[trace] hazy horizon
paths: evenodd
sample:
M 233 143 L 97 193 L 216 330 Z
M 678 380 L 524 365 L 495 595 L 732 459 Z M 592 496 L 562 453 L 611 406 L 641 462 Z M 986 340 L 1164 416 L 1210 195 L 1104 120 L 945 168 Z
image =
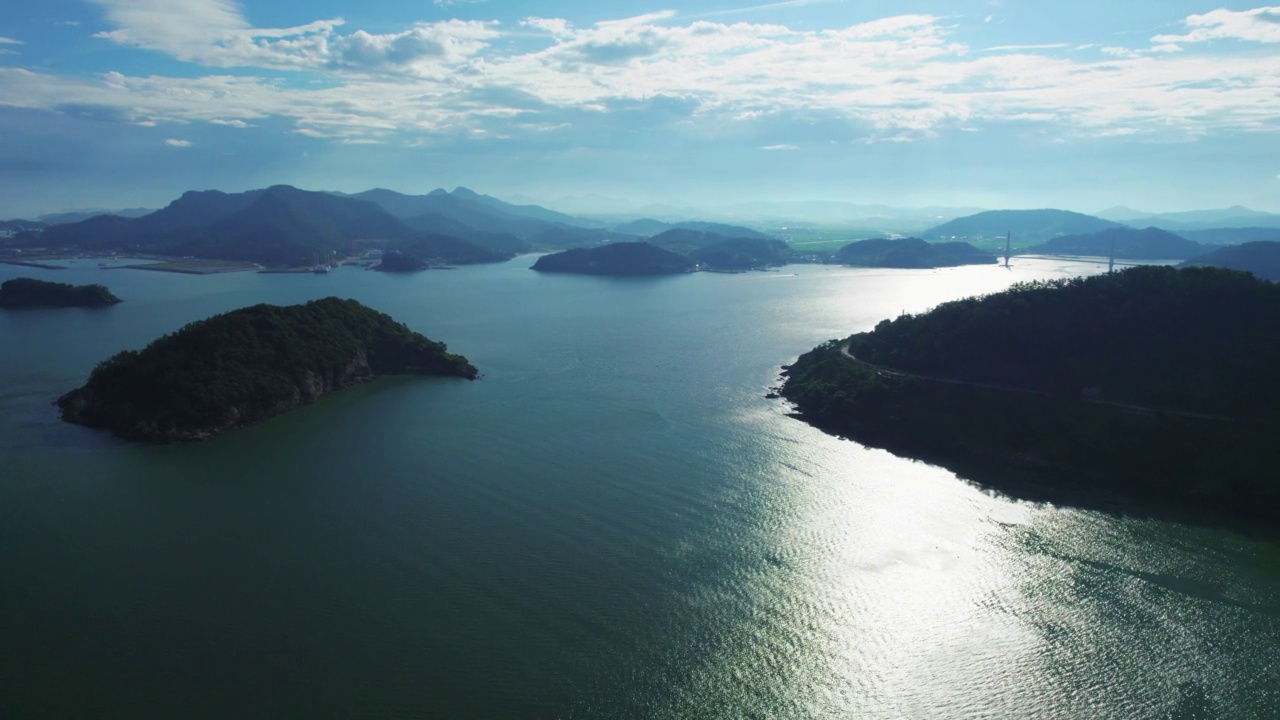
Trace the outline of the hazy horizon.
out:
M 0 218 L 19 218 L 83 208 L 162 207 L 186 190 L 240 191 L 277 184 L 354 193 L 379 186 L 411 194 L 459 186 L 560 209 L 594 195 L 630 204 L 714 208 L 768 201 L 826 201 L 912 207 L 1061 208 L 1092 214 L 1118 205 L 1153 213 L 1235 206 L 1280 213 L 1280 8 L 1233 2 L 1077 3 L 1061 8 L 1010 0 L 886 3 L 796 0 L 753 5 L 704 0 L 657 12 L 647 3 L 546 2 L 531 17 L 527 5 L 459 0 L 367 4 L 258 2 L 247 6 L 227 0 L 94 0 L 0 9 L 0 141 Z

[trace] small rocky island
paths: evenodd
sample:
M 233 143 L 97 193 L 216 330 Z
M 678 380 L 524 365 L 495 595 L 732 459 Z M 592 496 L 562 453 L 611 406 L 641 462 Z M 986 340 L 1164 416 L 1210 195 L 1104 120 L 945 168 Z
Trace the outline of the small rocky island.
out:
M 0 307 L 9 308 L 52 307 L 106 307 L 121 302 L 121 299 L 112 294 L 105 286 L 98 284 L 78 286 L 23 277 L 8 280 L 0 285 Z
M 1274 443 L 1280 428 L 1280 287 L 1243 272 L 1203 267 L 1175 268 L 1147 266 L 1088 278 L 1021 284 L 1003 293 L 946 303 L 924 314 L 882 321 L 874 330 L 818 346 L 787 368 L 781 394 L 795 405 L 799 416 L 830 432 L 949 467 L 979 483 L 1017 493 L 1027 472 L 1048 473 L 1050 489 L 1095 488 L 1124 492 L 1140 502 L 1192 504 L 1280 522 L 1280 445 Z
M 198 321 L 156 340 L 141 351 L 124 351 L 97 365 L 86 384 L 56 400 L 65 421 L 112 431 L 123 438 L 155 442 L 174 442 L 199 440 L 292 410 L 339 389 L 391 374 L 425 374 L 475 379 L 479 372 L 466 359 L 381 313 L 354 301 L 330 297 L 294 306 L 256 305 Z
M 578 248 L 539 257 L 531 269 L 543 272 L 569 273 L 614 276 L 640 276 L 674 274 L 689 272 L 693 269 L 693 262 L 684 256 L 647 242 L 618 242 L 591 248 Z

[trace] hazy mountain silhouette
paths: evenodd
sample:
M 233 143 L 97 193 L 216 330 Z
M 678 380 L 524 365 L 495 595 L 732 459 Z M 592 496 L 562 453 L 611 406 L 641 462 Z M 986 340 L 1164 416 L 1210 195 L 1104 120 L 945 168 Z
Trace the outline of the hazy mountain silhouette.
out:
M 1205 249 L 1202 245 L 1160 229 L 1152 227 L 1140 230 L 1126 227 L 1116 227 L 1094 233 L 1056 237 L 1041 244 L 1026 248 L 1022 252 L 1033 254 L 1108 256 L 1114 251 L 1114 257 L 1124 259 L 1152 260 L 1159 259 L 1183 259 L 1202 254 Z
M 1024 242 L 1036 242 L 1063 235 L 1085 234 L 1120 226 L 1119 223 L 1080 213 L 1056 209 L 1040 209 L 1036 210 L 1001 210 L 987 211 L 943 223 L 924 232 L 921 236 L 927 240 L 993 238 L 1003 236 L 1008 232 L 1012 232 L 1015 239 Z
M 1173 231 L 1224 228 L 1265 227 L 1280 228 L 1280 215 L 1251 209 L 1238 205 L 1227 208 L 1154 214 L 1134 219 L 1128 223 L 1137 226 L 1154 226 Z
M 508 258 L 516 251 L 487 249 L 467 240 L 423 232 L 397 219 L 376 203 L 349 196 L 301 190 L 284 184 L 242 193 L 225 193 L 218 191 L 188 192 L 162 209 L 137 219 L 106 215 L 70 224 L 53 226 L 38 235 L 23 236 L 23 243 L 52 247 L 78 247 L 94 250 L 131 250 L 222 259 L 248 260 L 268 265 L 305 265 L 349 252 L 357 241 L 392 247 L 413 245 L 406 250 L 430 252 L 429 257 L 451 262 L 482 262 Z
M 1184 238 L 1207 245 L 1226 245 L 1265 240 L 1280 240 L 1280 228 L 1256 227 L 1240 227 L 1236 228 L 1214 228 L 1199 230 L 1184 230 L 1176 233 Z
M 1184 262 L 1181 266 L 1211 266 L 1251 272 L 1257 277 L 1275 282 L 1280 280 L 1280 241 L 1257 241 L 1232 246 L 1222 247 Z
M 654 236 L 669 230 L 688 230 L 706 233 L 713 233 L 728 238 L 756 238 L 767 239 L 773 237 L 764 233 L 745 227 L 720 223 L 695 221 L 665 222 L 650 218 L 640 219 L 616 225 L 611 228 L 616 232 L 641 236 Z

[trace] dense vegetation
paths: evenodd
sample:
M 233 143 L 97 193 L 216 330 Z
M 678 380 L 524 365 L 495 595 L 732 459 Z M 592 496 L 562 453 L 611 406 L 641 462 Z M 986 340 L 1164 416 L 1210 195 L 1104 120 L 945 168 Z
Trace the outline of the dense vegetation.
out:
M 990 264 L 996 262 L 997 256 L 961 242 L 929 243 L 918 238 L 897 239 L 868 239 L 848 244 L 836 252 L 831 259 L 832 263 L 863 267 L 906 268 L 929 268 L 979 264 Z
M 1136 229 L 1124 227 L 1109 229 L 1089 234 L 1064 236 L 1053 238 L 1041 244 L 1026 248 L 1022 252 L 1037 254 L 1097 256 L 1108 257 L 1113 252 L 1116 259 L 1158 260 L 1165 259 L 1185 259 L 1199 255 L 1207 249 L 1200 244 L 1157 228 Z
M 5 281 L 0 287 L 0 307 L 13 308 L 36 307 L 103 307 L 122 302 L 119 298 L 113 295 L 105 286 L 98 284 L 76 286 L 69 284 L 44 281 L 31 278 L 15 278 Z
M 445 344 L 432 341 L 388 317 L 353 300 L 327 298 L 296 306 L 256 305 L 189 324 L 177 332 L 159 338 L 140 351 L 124 351 L 97 365 L 86 384 L 57 400 L 66 421 L 108 429 L 126 438 L 159 441 L 194 440 L 270 417 L 315 400 L 326 393 L 385 374 L 414 373 L 476 378 L 478 372 L 464 357 L 447 352 Z
M 1280 281 L 1280 241 L 1257 241 L 1234 246 L 1227 246 L 1196 257 L 1183 263 L 1184 266 L 1205 266 L 1218 267 L 1249 272 L 1260 278 L 1272 281 Z
M 531 268 L 537 271 L 618 276 L 635 276 L 673 274 L 687 272 L 692 268 L 691 262 L 684 256 L 645 242 L 625 242 L 605 245 L 594 248 L 578 248 L 540 257 Z
M 1280 519 L 1280 477 L 1274 471 L 1280 452 L 1272 441 L 1280 427 L 1280 321 L 1280 287 L 1243 273 L 1212 268 L 1137 267 L 1114 275 L 1021 285 L 1003 293 L 947 303 L 927 313 L 883 321 L 871 332 L 828 343 L 804 355 L 789 369 L 782 393 L 813 421 L 864 440 L 941 460 L 977 455 L 1030 459 L 1068 470 L 1075 477 L 1167 498 L 1195 498 Z M 842 354 L 847 347 L 866 366 Z

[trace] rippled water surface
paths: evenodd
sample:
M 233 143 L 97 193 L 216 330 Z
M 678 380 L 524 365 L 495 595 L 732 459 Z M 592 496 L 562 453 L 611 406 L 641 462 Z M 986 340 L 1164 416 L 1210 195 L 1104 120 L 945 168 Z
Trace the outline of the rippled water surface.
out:
M 1090 273 L 1098 266 L 1049 261 L 935 271 L 879 271 L 793 266 L 776 272 L 626 280 L 540 275 L 527 256 L 502 265 L 394 276 L 343 268 L 327 276 L 239 274 L 197 277 L 126 270 L 103 272 L 87 260 L 64 272 L 0 266 L 0 280 L 25 275 L 71 282 L 105 282 L 127 302 L 109 309 L 0 312 L 0 716 L 758 718 L 1274 718 L 1280 713 L 1280 544 L 1274 531 L 1200 518 L 1172 520 L 1035 504 L 995 495 L 944 470 L 826 435 L 786 416 L 783 404 L 762 398 L 783 364 L 822 341 L 961 296 L 998 290 L 1015 281 Z M 301 410 L 200 444 L 156 447 L 125 443 L 59 421 L 49 400 L 83 382 L 94 363 L 207 315 L 257 302 L 295 302 L 330 294 L 355 297 L 468 356 L 485 374 L 479 382 L 398 377 L 342 392 Z

